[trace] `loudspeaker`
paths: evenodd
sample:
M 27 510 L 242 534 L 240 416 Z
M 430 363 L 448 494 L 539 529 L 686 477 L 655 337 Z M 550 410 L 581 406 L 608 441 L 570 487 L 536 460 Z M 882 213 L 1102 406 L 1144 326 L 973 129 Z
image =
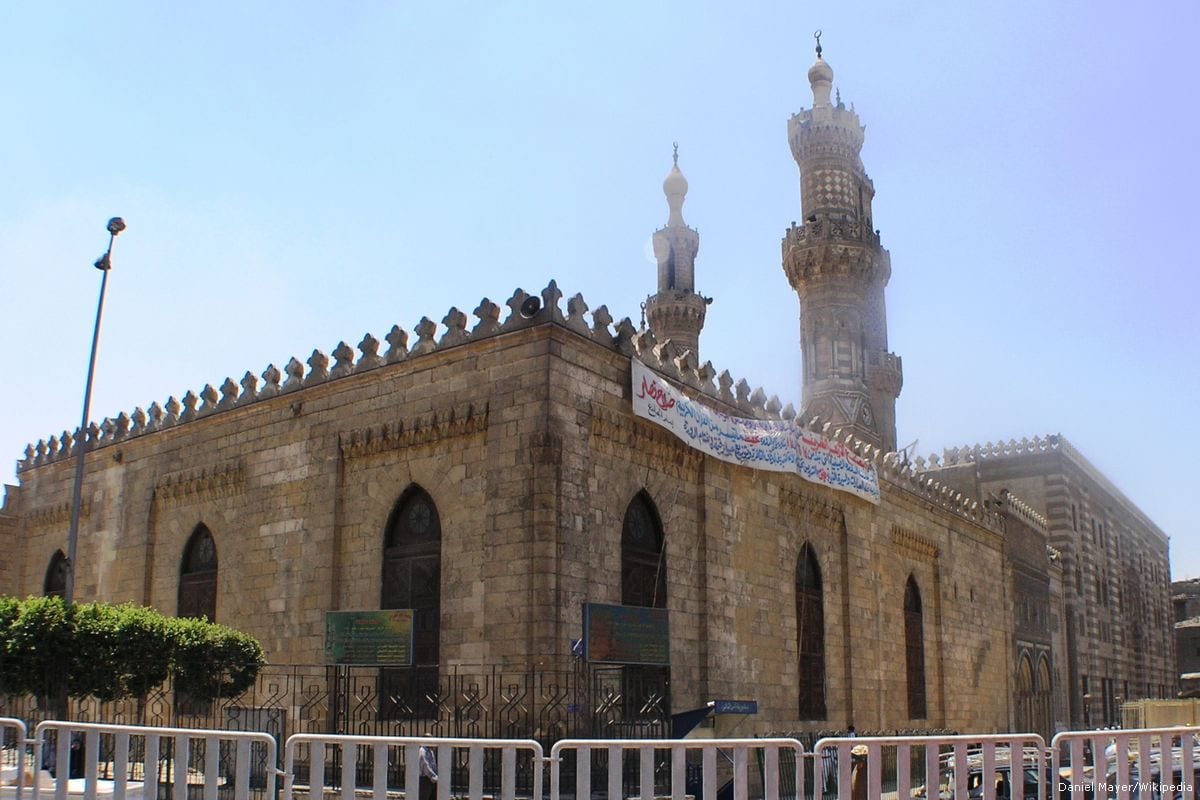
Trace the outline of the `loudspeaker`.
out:
M 522 302 L 520 309 L 520 315 L 526 319 L 532 319 L 539 311 L 541 307 L 541 301 L 538 296 L 532 295 Z

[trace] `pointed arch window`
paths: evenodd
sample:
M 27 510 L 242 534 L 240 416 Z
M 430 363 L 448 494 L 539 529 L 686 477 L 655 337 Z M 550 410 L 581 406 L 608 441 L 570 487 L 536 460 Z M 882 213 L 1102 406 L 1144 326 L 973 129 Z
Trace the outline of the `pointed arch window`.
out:
M 665 539 L 660 517 L 649 495 L 643 490 L 634 497 L 627 507 L 623 522 L 621 542 L 621 601 L 622 605 L 667 609 Z M 670 708 L 670 666 L 626 665 L 622 669 L 622 715 L 628 720 L 654 721 L 663 724 L 669 722 Z
M 436 506 L 428 493 L 414 484 L 405 491 L 391 513 L 385 533 L 380 608 L 385 609 L 413 609 L 412 668 L 382 669 L 381 676 L 383 701 L 381 711 L 386 718 L 427 717 L 437 713 L 438 667 L 440 656 L 440 582 L 441 536 L 440 519 Z
M 177 601 L 177 617 L 203 617 L 214 623 L 216 619 L 216 596 L 218 565 L 217 549 L 212 535 L 205 525 L 201 524 L 194 530 L 185 547 L 181 563 Z
M 826 718 L 825 690 L 825 651 L 822 577 L 816 555 L 810 544 L 806 542 L 802 547 L 797 562 L 795 580 L 795 592 L 798 656 L 799 718 L 803 720 L 822 720 Z
M 662 527 L 656 509 L 643 490 L 636 495 L 627 508 L 623 523 L 621 555 L 621 586 L 622 604 L 626 605 L 659 608 L 666 608 L 666 567 Z
M 67 558 L 61 550 L 56 550 L 50 560 L 44 579 L 43 594 L 48 597 L 65 597 L 68 568 Z
M 926 719 L 927 713 L 922 604 L 918 586 L 914 577 L 910 575 L 907 582 L 904 601 L 905 638 L 908 714 L 910 719 Z

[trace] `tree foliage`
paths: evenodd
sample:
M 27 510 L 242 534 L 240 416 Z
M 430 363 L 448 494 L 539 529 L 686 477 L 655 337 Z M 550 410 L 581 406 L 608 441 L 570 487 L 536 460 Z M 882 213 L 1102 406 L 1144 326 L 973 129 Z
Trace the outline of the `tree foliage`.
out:
M 196 701 L 235 696 L 252 686 L 265 660 L 262 648 L 253 636 L 199 619 L 168 618 L 149 608 L 132 605 L 91 604 L 67 605 L 58 597 L 32 597 L 22 601 L 0 596 L 0 695 L 32 694 L 47 698 L 65 689 L 74 698 L 92 696 L 102 701 L 141 697 L 171 676 L 174 687 Z

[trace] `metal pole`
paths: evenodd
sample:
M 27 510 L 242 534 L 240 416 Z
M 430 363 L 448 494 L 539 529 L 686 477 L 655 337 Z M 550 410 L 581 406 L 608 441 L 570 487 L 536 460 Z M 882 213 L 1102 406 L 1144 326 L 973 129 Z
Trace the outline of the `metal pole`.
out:
M 88 443 L 88 428 L 91 394 L 108 273 L 111 268 L 111 252 L 116 235 L 126 228 L 124 221 L 120 217 L 109 219 L 107 226 L 110 237 L 107 250 L 93 265 L 103 273 L 92 341 L 84 398 L 81 424 L 75 440 L 76 461 L 68 542 L 64 602 L 69 605 L 74 599 L 75 568 L 86 450 Z

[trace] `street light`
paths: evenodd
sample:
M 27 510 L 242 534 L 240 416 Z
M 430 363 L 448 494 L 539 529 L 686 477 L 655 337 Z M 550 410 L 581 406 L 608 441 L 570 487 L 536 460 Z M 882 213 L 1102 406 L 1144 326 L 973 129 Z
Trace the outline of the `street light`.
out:
M 115 237 L 126 228 L 123 218 L 115 217 L 108 220 L 107 227 L 110 237 L 106 251 L 93 265 L 102 272 L 102 277 L 85 390 L 81 425 L 75 442 L 76 454 L 76 463 L 68 541 L 64 603 L 71 604 L 74 598 L 75 568 L 86 450 L 88 443 L 87 431 L 89 418 L 91 394 L 101 320 L 108 274 L 111 268 L 111 253 Z

